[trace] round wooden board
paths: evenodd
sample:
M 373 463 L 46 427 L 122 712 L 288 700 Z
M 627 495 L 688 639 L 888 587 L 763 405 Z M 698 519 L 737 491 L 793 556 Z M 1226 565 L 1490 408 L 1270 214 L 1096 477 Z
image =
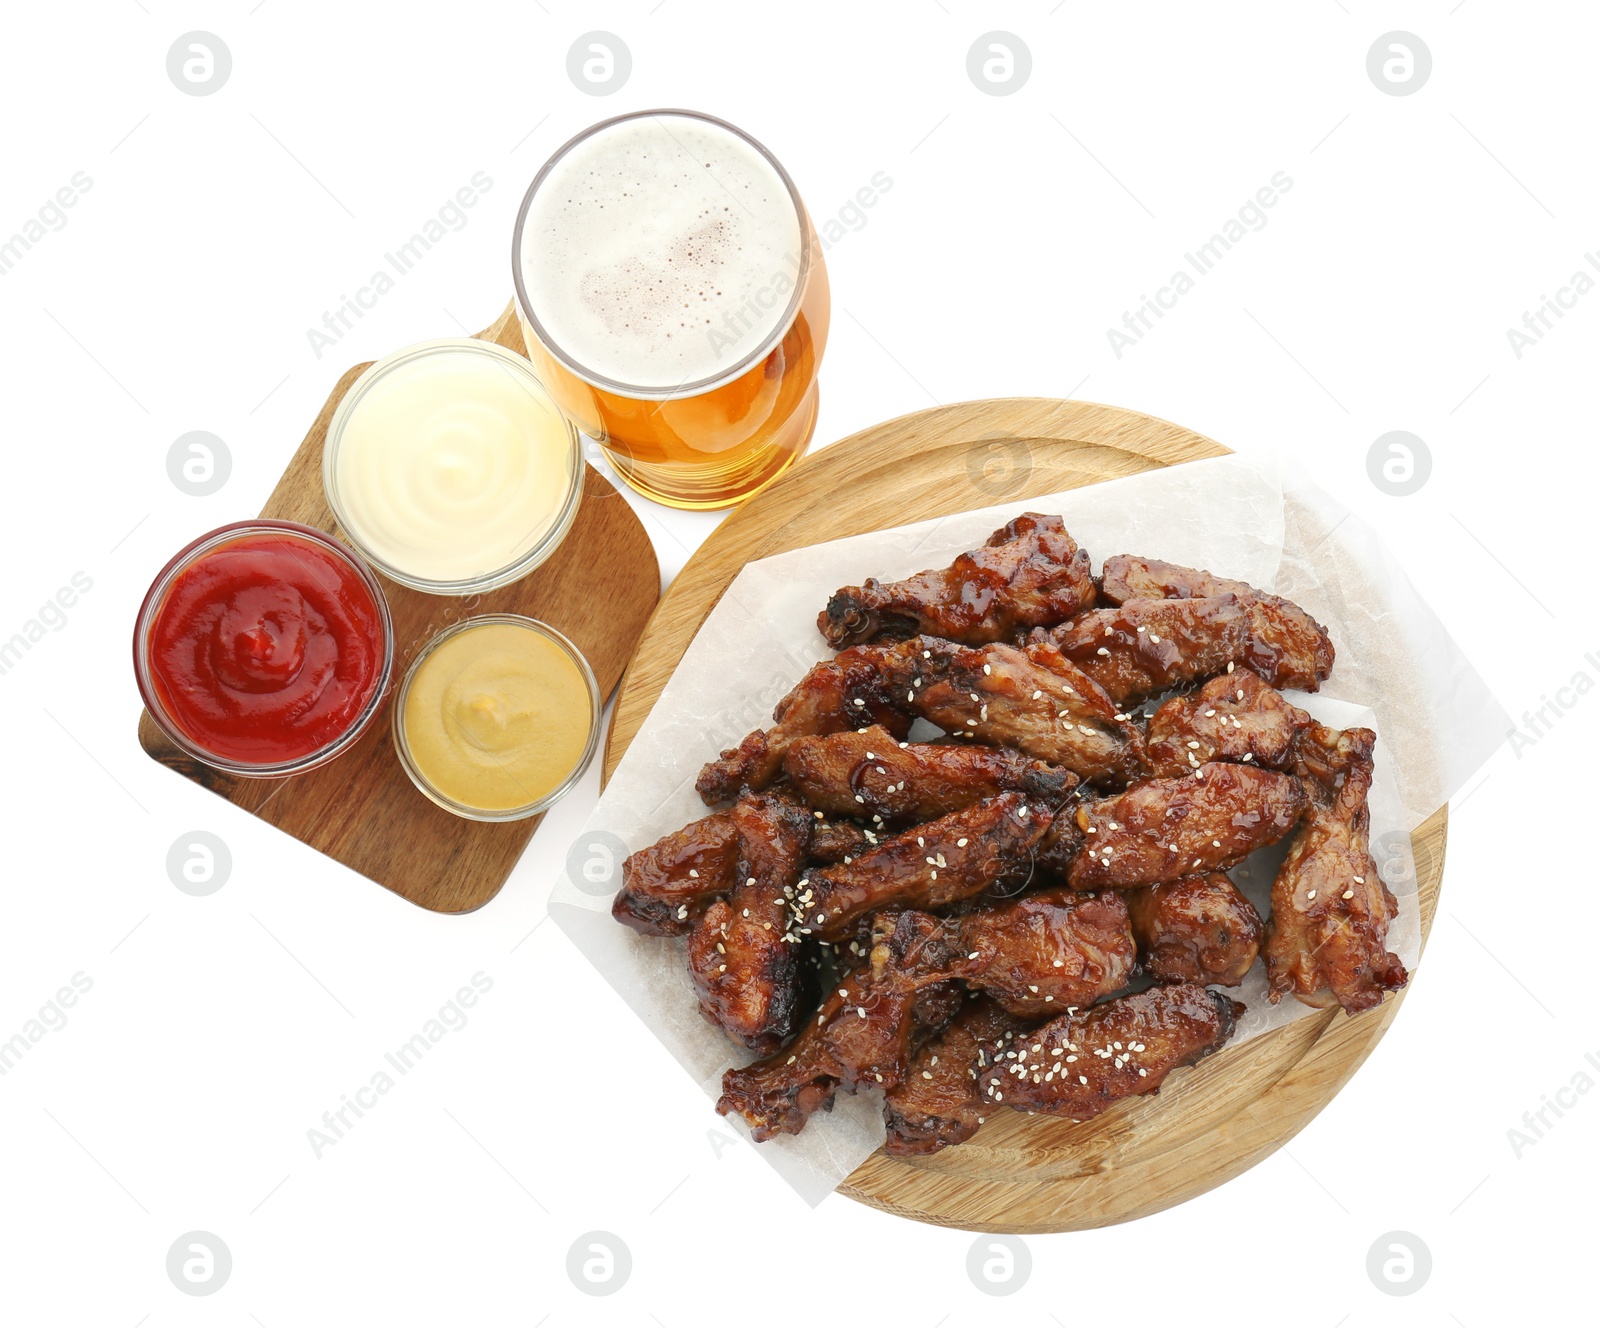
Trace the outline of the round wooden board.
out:
M 922 1221 L 979 1231 L 1029 1233 L 1087 1229 L 1145 1216 L 1200 1194 L 1236 1176 L 1284 1144 L 1328 1104 L 1381 1038 L 1402 1002 L 1399 994 L 1354 1019 L 1335 1010 L 1316 1013 L 1174 1074 L 1159 1095 L 1131 1100 L 1084 1124 L 1001 1112 L 968 1143 L 916 1161 L 874 1155 L 846 1179 L 840 1191 L 874 1207 Z M 1122 408 L 1047 399 L 1002 399 L 934 408 L 873 427 L 803 459 L 787 476 L 733 513 L 703 544 L 671 585 L 651 620 L 619 690 L 602 773 L 608 779 L 706 615 L 745 563 L 794 548 L 983 506 L 1014 503 L 1021 512 L 1029 497 L 1227 453 L 1227 449 L 1180 426 Z M 1433 920 L 1445 853 L 1446 813 L 1442 808 L 1413 835 L 1425 942 Z

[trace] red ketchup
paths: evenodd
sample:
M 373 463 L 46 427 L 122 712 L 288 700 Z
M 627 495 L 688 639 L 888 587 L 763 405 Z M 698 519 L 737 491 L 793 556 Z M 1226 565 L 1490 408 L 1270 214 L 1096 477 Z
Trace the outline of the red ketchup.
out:
M 369 702 L 388 679 L 387 615 L 357 565 L 316 539 L 288 531 L 253 529 L 204 550 L 178 572 L 151 617 L 146 640 L 150 682 L 168 720 L 199 749 L 230 763 L 262 765 L 296 762 L 326 748 L 368 715 Z

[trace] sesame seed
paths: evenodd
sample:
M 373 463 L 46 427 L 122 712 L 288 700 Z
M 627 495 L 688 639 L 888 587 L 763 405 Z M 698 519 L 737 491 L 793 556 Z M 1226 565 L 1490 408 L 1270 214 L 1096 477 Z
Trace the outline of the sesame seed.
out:
M 1036 700 L 1041 699 L 1043 695 L 1042 690 L 1035 690 L 1032 695 L 1031 699 Z
M 968 960 L 976 960 L 980 957 L 979 952 L 976 951 L 968 953 Z
M 961 838 L 957 840 L 957 847 L 966 847 L 969 841 L 967 838 Z
M 1227 666 L 1227 673 L 1231 674 L 1234 670 L 1234 664 L 1231 660 Z
M 1352 878 L 1356 883 L 1365 884 L 1365 878 L 1362 876 L 1353 876 Z
M 1080 1074 L 1078 1078 L 1080 1085 L 1087 1085 L 1088 1081 L 1086 1077 Z
M 1152 633 L 1150 639 L 1152 643 L 1159 643 L 1161 639 L 1159 636 Z
M 979 702 L 980 698 L 978 694 L 974 693 L 969 693 L 970 699 L 974 702 Z
M 852 703 L 857 707 L 865 707 L 865 700 L 858 698 Z
M 1199 749 L 1200 743 L 1196 740 L 1190 740 L 1187 744 L 1188 748 L 1194 750 Z
M 992 674 L 992 668 L 987 662 L 983 666 L 983 672 L 986 676 Z
M 1109 657 L 1110 653 L 1109 649 L 1102 646 L 1097 651 L 1097 655 L 1105 657 Z
M 695 869 L 690 869 L 688 875 L 692 878 L 698 879 L 698 871 Z
M 1348 890 L 1342 894 L 1342 898 L 1348 900 L 1354 896 L 1354 890 Z

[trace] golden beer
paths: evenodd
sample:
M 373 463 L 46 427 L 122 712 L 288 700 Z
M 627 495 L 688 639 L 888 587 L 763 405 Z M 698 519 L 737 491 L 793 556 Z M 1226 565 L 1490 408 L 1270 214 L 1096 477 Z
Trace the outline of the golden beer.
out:
M 677 508 L 704 509 L 727 507 L 771 483 L 807 448 L 817 417 L 817 371 L 828 333 L 829 292 L 820 243 L 791 178 L 764 147 L 730 124 L 692 111 L 660 110 L 619 117 L 593 126 L 562 147 L 533 180 L 520 211 L 512 250 L 517 306 L 530 360 L 557 403 L 602 446 L 619 475 L 643 495 Z

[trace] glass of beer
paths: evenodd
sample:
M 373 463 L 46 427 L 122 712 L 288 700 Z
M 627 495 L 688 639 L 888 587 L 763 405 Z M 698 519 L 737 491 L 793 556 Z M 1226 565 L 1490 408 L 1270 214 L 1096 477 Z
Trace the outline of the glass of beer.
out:
M 618 474 L 640 494 L 686 510 L 728 507 L 771 483 L 804 452 L 816 423 L 818 368 L 828 332 L 830 302 L 820 242 L 793 182 L 768 149 L 729 123 L 696 112 L 656 109 L 597 123 L 564 145 L 536 176 L 521 206 L 512 249 L 516 302 L 529 357 L 549 392 L 581 429 L 599 442 Z

